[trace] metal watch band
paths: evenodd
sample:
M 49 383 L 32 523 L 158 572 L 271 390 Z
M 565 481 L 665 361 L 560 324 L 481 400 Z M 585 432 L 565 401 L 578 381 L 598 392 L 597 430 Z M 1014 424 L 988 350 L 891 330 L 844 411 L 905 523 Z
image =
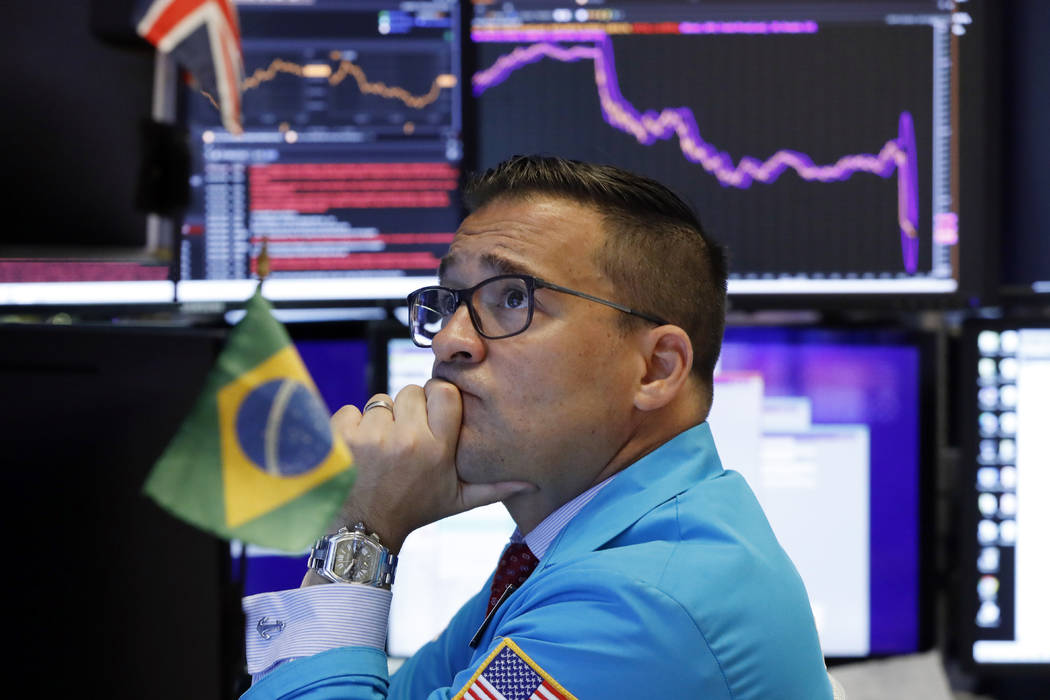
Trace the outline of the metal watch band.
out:
M 393 582 L 397 564 L 397 556 L 384 547 L 376 534 L 368 534 L 363 523 L 357 523 L 352 530 L 345 526 L 336 533 L 324 536 L 317 540 L 310 552 L 307 564 L 309 569 L 331 582 L 344 583 L 356 583 L 389 589 Z M 366 547 L 374 551 L 375 568 L 367 579 L 350 581 L 335 573 L 332 560 L 334 545 L 348 539 L 355 541 L 355 559 L 359 547 Z

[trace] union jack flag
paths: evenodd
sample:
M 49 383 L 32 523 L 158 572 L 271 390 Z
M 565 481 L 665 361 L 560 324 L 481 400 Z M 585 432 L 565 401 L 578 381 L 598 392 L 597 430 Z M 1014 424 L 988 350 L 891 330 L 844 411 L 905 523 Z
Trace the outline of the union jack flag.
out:
M 536 664 L 509 638 L 503 641 L 482 665 L 468 684 L 455 696 L 454 700 L 577 700 Z
M 233 134 L 241 133 L 241 88 L 244 73 L 237 14 L 232 0 L 141 0 L 136 31 L 164 53 L 170 54 L 192 74 L 201 90 L 216 97 L 224 127 Z

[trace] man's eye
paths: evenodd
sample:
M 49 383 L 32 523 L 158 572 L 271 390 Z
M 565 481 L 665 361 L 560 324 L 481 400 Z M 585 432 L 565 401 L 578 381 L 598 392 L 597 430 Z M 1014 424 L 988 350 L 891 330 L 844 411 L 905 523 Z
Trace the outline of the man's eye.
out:
M 502 306 L 508 309 L 516 309 L 527 308 L 527 292 L 520 289 L 506 289 L 503 295 Z

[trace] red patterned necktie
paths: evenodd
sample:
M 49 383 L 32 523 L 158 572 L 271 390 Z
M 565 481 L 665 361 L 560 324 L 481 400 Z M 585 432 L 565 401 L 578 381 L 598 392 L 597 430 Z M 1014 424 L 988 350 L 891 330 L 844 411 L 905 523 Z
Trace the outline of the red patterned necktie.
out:
M 518 587 L 526 580 L 538 564 L 538 560 L 523 541 L 509 544 L 500 559 L 494 576 L 486 617 L 504 594 L 509 585 Z

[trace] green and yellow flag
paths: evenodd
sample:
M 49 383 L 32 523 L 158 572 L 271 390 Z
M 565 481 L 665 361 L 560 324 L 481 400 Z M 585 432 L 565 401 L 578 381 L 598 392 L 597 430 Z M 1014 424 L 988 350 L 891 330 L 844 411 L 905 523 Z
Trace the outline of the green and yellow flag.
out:
M 148 477 L 144 490 L 148 495 L 180 518 L 222 537 L 293 552 L 307 548 L 329 525 L 353 483 L 352 459 L 346 446 L 330 429 L 328 411 L 284 327 L 273 317 L 269 303 L 257 292 L 248 302 L 244 318 L 233 328 L 199 399 Z

